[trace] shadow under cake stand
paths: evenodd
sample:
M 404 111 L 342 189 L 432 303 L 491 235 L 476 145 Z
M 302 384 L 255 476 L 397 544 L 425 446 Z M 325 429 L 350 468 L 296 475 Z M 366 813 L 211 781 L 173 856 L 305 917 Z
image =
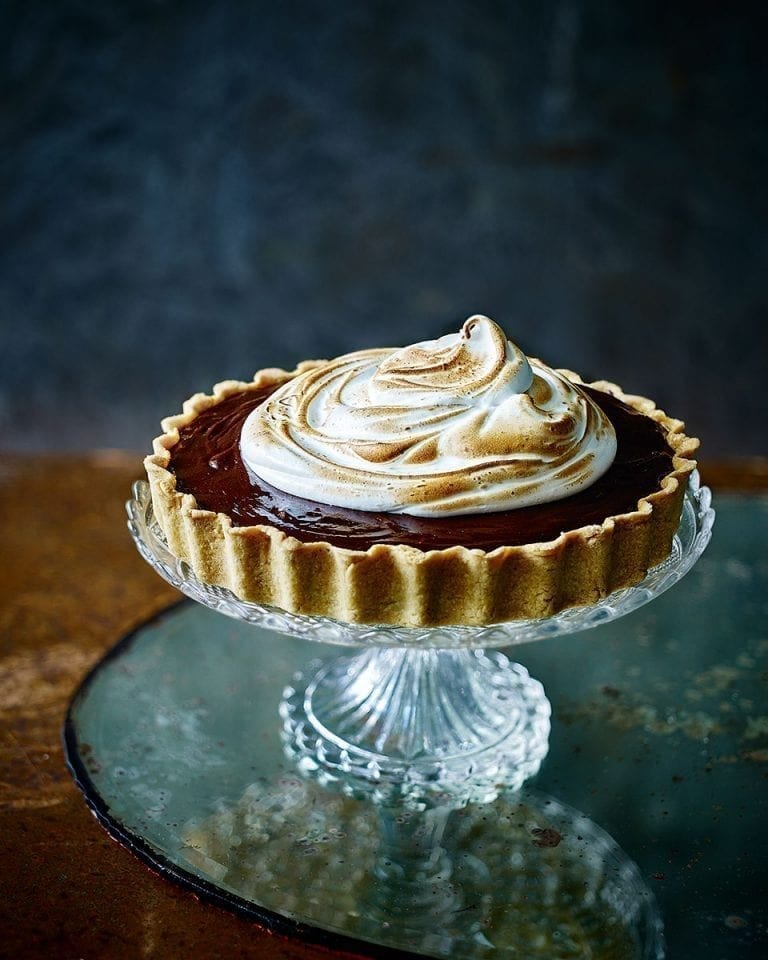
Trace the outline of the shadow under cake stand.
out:
M 92 808 L 111 832 L 168 875 L 273 927 L 321 942 L 339 943 L 339 935 L 436 956 L 561 956 L 521 950 L 520 929 L 492 942 L 488 918 L 480 924 L 464 901 L 482 902 L 490 868 L 456 847 L 458 834 L 474 821 L 484 850 L 506 850 L 491 872 L 500 877 L 517 862 L 508 815 L 504 825 L 489 813 L 505 803 L 531 822 L 557 802 L 520 788 L 539 768 L 548 750 L 550 706 L 540 683 L 496 648 L 588 629 L 632 612 L 672 586 L 692 567 L 709 542 L 714 517 L 708 489 L 692 476 L 672 553 L 637 586 L 622 590 L 589 607 L 572 608 L 550 618 L 474 627 L 414 628 L 358 625 L 299 615 L 238 599 L 229 591 L 203 583 L 169 551 L 154 517 L 147 483 L 135 484 L 128 524 L 140 553 L 167 581 L 209 610 L 183 604 L 147 625 L 117 647 L 85 681 L 69 712 L 66 739 L 69 763 Z M 658 918 L 633 865 L 596 825 L 582 825 L 578 836 L 593 852 L 569 857 L 561 845 L 548 888 L 594 887 L 602 916 L 612 915 L 636 947 L 606 956 L 662 957 Z M 360 847 L 359 866 L 370 846 L 369 868 L 350 888 L 352 900 L 342 919 L 317 890 L 307 904 L 309 849 L 331 855 L 318 870 L 325 873 L 351 833 Z M 294 637 L 324 643 L 322 659 L 307 664 Z M 272 867 L 256 859 L 244 870 L 244 850 L 271 850 Z M 607 883 L 606 852 L 626 864 Z M 615 889 L 620 874 L 635 909 L 615 906 L 628 895 Z M 457 863 L 463 865 L 461 907 L 456 906 Z M 239 621 L 227 632 L 210 609 Z M 330 657 L 334 644 L 359 649 Z M 559 804 L 564 818 L 587 818 Z M 569 935 L 589 929 L 591 921 L 579 921 Z M 417 919 L 426 920 L 432 933 L 419 932 Z M 457 916 L 464 920 L 459 933 L 450 934 Z M 447 933 L 434 940 L 435 923 Z M 539 904 L 539 918 L 554 911 Z M 435 894 L 425 907 L 424 889 Z M 505 883 L 512 905 L 514 884 Z

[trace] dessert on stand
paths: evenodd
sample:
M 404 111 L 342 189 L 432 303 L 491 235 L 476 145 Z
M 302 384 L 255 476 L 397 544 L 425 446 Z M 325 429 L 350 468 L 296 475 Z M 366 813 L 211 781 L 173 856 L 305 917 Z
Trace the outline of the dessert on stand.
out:
M 635 610 L 681 579 L 707 547 L 714 515 L 692 458 L 698 443 L 650 401 L 528 359 L 489 318 L 475 316 L 456 334 L 397 350 L 369 350 L 288 371 L 261 370 L 251 383 L 227 382 L 186 402 L 183 414 L 168 418 L 129 506 L 129 527 L 145 560 L 201 607 L 181 607 L 142 630 L 86 682 L 71 712 L 68 743 L 71 762 L 97 814 L 147 859 L 208 895 L 270 924 L 321 941 L 326 934 L 438 956 L 571 956 L 581 936 L 599 956 L 662 957 L 659 915 L 634 866 L 596 825 L 558 801 L 524 787 L 547 755 L 551 708 L 540 683 L 498 649 L 593 627 Z M 205 709 L 178 721 L 184 737 L 173 741 L 161 720 L 152 758 L 126 765 L 129 800 L 117 816 L 113 782 L 108 804 L 78 745 L 98 739 L 104 714 L 123 698 L 169 695 L 204 700 Z M 162 832 L 131 808 L 146 801 L 159 755 L 181 783 L 201 777 Z M 344 907 L 333 908 L 306 876 L 311 863 L 327 880 L 352 837 L 358 837 L 357 879 L 345 892 Z M 559 851 L 536 862 L 539 892 L 521 912 L 512 876 L 529 876 L 530 836 Z M 184 648 L 194 610 L 207 624 L 206 654 L 199 663 Z M 552 920 L 551 937 L 522 933 L 537 914 Z M 215 748 L 247 728 L 251 737 L 236 752 Z M 320 641 L 321 657 L 313 663 L 295 638 Z M 236 619 L 234 639 L 204 607 Z M 224 723 L 228 737 L 214 743 L 201 732 Z M 101 755 L 133 749 L 101 737 Z M 556 829 L 546 818 L 555 812 L 578 831 Z M 142 680 L 142 694 L 120 675 L 118 665 Z M 258 662 L 258 648 L 265 653 L 252 685 L 241 678 Z M 174 801 L 159 796 L 155 805 L 165 814 Z M 283 692 L 264 714 L 277 683 Z M 360 649 L 335 657 L 338 644 Z
M 329 616 L 344 622 L 414 626 L 474 625 L 550 616 L 568 607 L 589 604 L 638 581 L 670 552 L 698 442 L 684 434 L 682 425 L 644 398 L 626 395 L 607 381 L 584 385 L 578 376 L 528 359 L 490 319 L 475 315 L 455 334 L 396 350 L 364 350 L 326 362 L 304 362 L 294 371 L 260 370 L 250 383 L 227 381 L 186 401 L 182 414 L 167 418 L 146 464 L 156 517 L 174 554 L 187 562 L 200 580 L 228 588 L 243 600 L 270 604 L 295 613 Z

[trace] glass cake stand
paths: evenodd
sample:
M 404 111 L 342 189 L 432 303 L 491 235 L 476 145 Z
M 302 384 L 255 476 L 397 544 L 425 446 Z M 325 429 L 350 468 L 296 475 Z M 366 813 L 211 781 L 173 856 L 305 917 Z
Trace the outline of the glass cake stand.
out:
M 227 590 L 198 580 L 187 563 L 172 555 L 155 520 L 147 482 L 136 482 L 133 499 L 127 504 L 130 531 L 141 554 L 160 575 L 190 598 L 228 616 L 281 633 L 329 644 L 361 647 L 362 651 L 302 669 L 285 689 L 280 709 L 285 746 L 300 770 L 348 791 L 363 790 L 377 800 L 400 801 L 422 805 L 452 797 L 458 802 L 491 800 L 499 788 L 516 790 L 538 770 L 548 750 L 551 708 L 541 684 L 521 665 L 488 648 L 515 645 L 592 628 L 632 612 L 670 588 L 689 571 L 709 543 L 714 519 L 710 492 L 695 472 L 687 489 L 681 520 L 669 558 L 651 570 L 639 585 L 618 591 L 591 606 L 570 608 L 548 618 L 512 621 L 484 626 L 445 626 L 424 628 L 346 623 L 326 617 L 297 615 L 271 606 L 243 601 Z
M 351 624 L 242 601 L 228 591 L 203 583 L 169 551 L 154 517 L 147 483 L 137 483 L 128 506 L 129 527 L 141 555 L 168 581 L 198 604 L 178 604 L 118 644 L 85 680 L 70 707 L 65 730 L 66 759 L 91 808 L 112 834 L 169 878 L 280 933 L 377 956 L 414 956 L 559 960 L 579 956 L 648 960 L 665 956 L 659 911 L 635 864 L 602 829 L 583 814 L 525 784 L 539 768 L 548 750 L 550 707 L 541 684 L 496 648 L 586 630 L 625 615 L 660 595 L 688 572 L 708 544 L 714 519 L 709 490 L 692 476 L 671 555 L 639 584 L 588 607 L 570 609 L 550 618 L 473 627 L 414 628 Z M 307 663 L 305 639 L 321 642 L 319 659 Z M 333 644 L 359 649 L 333 654 Z

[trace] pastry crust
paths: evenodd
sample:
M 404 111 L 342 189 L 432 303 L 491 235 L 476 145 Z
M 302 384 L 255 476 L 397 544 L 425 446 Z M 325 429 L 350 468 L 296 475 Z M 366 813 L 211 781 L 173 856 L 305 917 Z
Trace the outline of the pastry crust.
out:
M 427 551 L 405 545 L 377 544 L 364 551 L 338 547 L 325 542 L 304 543 L 269 525 L 235 527 L 228 515 L 200 509 L 193 495 L 180 493 L 169 465 L 180 431 L 203 411 L 234 394 L 276 386 L 321 362 L 308 360 L 291 372 L 273 368 L 259 371 L 251 382 L 227 381 L 215 385 L 212 395 L 196 394 L 185 402 L 182 413 L 162 420 L 163 434 L 153 441 L 153 454 L 145 459 L 155 514 L 172 552 L 190 565 L 199 580 L 227 588 L 243 600 L 273 605 L 294 613 L 322 615 L 353 623 L 428 626 L 452 624 L 483 625 L 512 620 L 548 617 L 568 607 L 591 604 L 619 589 L 638 583 L 651 567 L 668 557 L 679 521 L 688 480 L 697 463 L 692 459 L 699 441 L 685 435 L 683 422 L 669 417 L 648 398 L 625 394 L 617 385 L 601 380 L 588 385 L 610 394 L 662 425 L 673 456 L 673 469 L 662 481 L 659 489 L 639 501 L 636 510 L 561 534 L 553 541 L 498 548 L 488 552 L 461 546 Z M 561 370 L 573 383 L 584 383 L 576 373 Z

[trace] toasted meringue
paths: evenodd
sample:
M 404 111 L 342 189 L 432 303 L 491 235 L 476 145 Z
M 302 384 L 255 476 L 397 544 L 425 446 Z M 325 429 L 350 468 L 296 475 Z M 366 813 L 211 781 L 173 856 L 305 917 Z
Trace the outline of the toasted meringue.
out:
M 477 315 L 468 319 L 459 333 L 395 350 L 375 349 L 346 354 L 289 380 L 247 418 L 241 434 L 241 452 L 248 469 L 271 485 L 294 496 L 352 509 L 438 517 L 503 511 L 562 499 L 591 485 L 610 467 L 616 452 L 616 436 L 608 417 L 573 381 L 536 360 L 529 360 L 491 319 Z

